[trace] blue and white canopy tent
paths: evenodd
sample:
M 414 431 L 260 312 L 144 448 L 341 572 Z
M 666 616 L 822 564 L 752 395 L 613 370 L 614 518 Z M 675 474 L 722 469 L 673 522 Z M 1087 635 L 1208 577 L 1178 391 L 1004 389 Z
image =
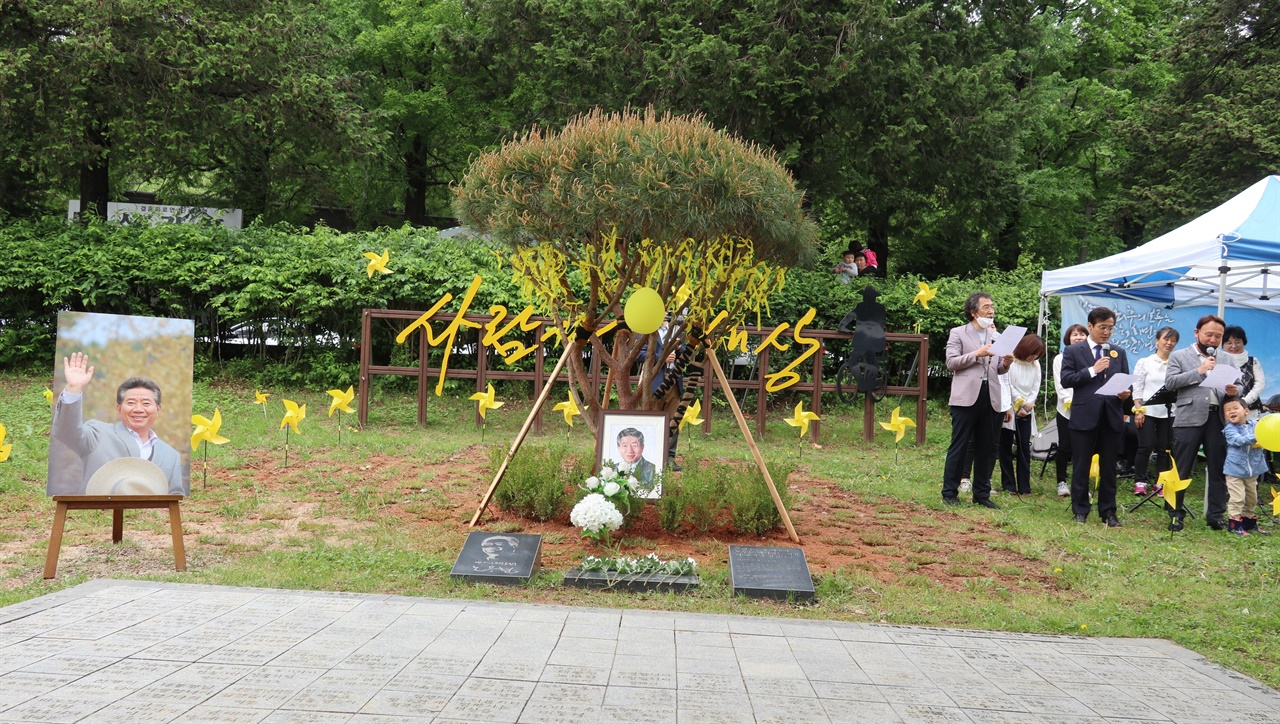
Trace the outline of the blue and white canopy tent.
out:
M 1154 333 L 1160 326 L 1173 326 L 1181 333 L 1180 347 L 1190 343 L 1196 319 L 1213 312 L 1244 328 L 1249 335 L 1248 351 L 1261 360 L 1272 391 L 1280 387 L 1280 277 L 1280 174 L 1267 177 L 1202 216 L 1139 247 L 1103 259 L 1042 273 L 1040 328 L 1044 329 L 1050 297 L 1061 298 L 1063 327 L 1084 322 L 1090 308 L 1108 306 L 1117 312 L 1117 328 L 1112 342 L 1130 351 L 1133 362 L 1154 351 Z M 1051 349 L 1057 349 L 1061 340 L 1047 340 Z

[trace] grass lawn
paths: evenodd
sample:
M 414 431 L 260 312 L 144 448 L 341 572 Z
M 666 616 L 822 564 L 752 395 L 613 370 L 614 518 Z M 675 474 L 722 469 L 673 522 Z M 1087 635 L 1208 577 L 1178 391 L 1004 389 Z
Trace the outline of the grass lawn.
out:
M 490 476 L 489 449 L 509 445 L 529 409 L 529 387 L 498 389 L 507 406 L 491 412 L 483 437 L 462 387 L 445 398 L 430 397 L 428 427 L 416 426 L 414 392 L 376 386 L 367 430 L 345 432 L 339 447 L 324 391 L 274 391 L 267 419 L 250 390 L 232 383 L 197 384 L 194 413 L 209 415 L 219 406 L 230 443 L 210 450 L 207 486 L 203 481 L 200 452 L 192 456 L 192 495 L 183 505 L 189 571 L 173 572 L 165 518 L 153 510 L 127 513 L 123 544 L 110 545 L 110 515 L 86 511 L 69 516 L 57 581 L 40 579 L 54 505 L 44 495 L 49 414 L 42 379 L 1 375 L 0 417 L 14 446 L 11 459 L 0 465 L 0 606 L 101 577 L 525 601 L 847 620 L 1094 636 L 1167 638 L 1275 687 L 1280 686 L 1280 535 L 1240 538 L 1210 531 L 1198 520 L 1171 540 L 1164 513 L 1152 504 L 1122 518 L 1125 528 L 1109 531 L 1093 515 L 1087 525 L 1076 525 L 1049 477 L 1032 479 L 1037 495 L 995 498 L 1004 509 L 943 508 L 938 491 L 949 428 L 945 406 L 931 405 L 927 444 L 917 449 L 908 435 L 897 448 L 887 431 L 870 444 L 861 439 L 861 408 L 825 408 L 821 449 L 800 443 L 782 419 L 791 413 L 780 394 L 762 448 L 767 459 L 790 457 L 800 465 L 787 482 L 795 499 L 791 512 L 814 574 L 819 600 L 811 605 L 733 598 L 727 582 L 727 543 L 789 544 L 781 531 L 762 538 L 737 534 L 722 525 L 670 533 L 653 526 L 623 532 L 626 554 L 693 555 L 705 583 L 696 594 L 637 594 L 564 588 L 559 576 L 584 555 L 601 551 L 561 522 L 533 523 L 493 509 L 481 522 L 485 530 L 539 532 L 544 536 L 544 570 L 526 588 L 460 584 L 447 575 Z M 686 429 L 679 448 L 683 465 L 702 459 L 746 461 L 750 455 L 726 407 L 717 404 L 709 437 Z M 531 452 L 554 443 L 590 456 L 595 446 L 584 423 L 567 430 L 559 414 L 547 410 L 545 434 L 530 439 Z M 284 468 L 281 396 L 309 404 L 301 435 L 290 437 L 290 465 Z M 1198 475 L 1187 498 L 1192 511 L 1201 509 L 1203 479 Z M 893 403 L 884 401 L 876 419 L 887 420 Z M 1121 505 L 1133 502 L 1122 479 Z

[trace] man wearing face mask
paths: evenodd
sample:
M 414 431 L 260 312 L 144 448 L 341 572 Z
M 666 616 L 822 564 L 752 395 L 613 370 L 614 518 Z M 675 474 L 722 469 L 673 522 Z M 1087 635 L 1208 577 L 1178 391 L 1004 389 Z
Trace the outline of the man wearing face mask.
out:
M 1164 387 L 1177 393 L 1173 431 L 1173 455 L 1179 476 L 1183 479 L 1191 478 L 1199 449 L 1203 445 L 1206 461 L 1206 524 L 1215 531 L 1227 529 L 1225 518 L 1228 495 L 1223 469 L 1226 455 L 1226 444 L 1223 434 L 1220 408 L 1223 399 L 1222 392 L 1200 385 L 1225 354 L 1220 348 L 1226 324 L 1222 318 L 1212 314 L 1201 317 L 1195 329 L 1195 341 L 1190 347 L 1173 352 L 1170 356 Z M 1183 491 L 1177 491 L 1176 506 L 1169 513 L 1171 517 L 1170 529 L 1176 531 L 1184 527 Z M 1227 396 L 1234 396 L 1237 390 L 1235 385 L 1227 385 Z
M 1076 523 L 1086 522 L 1090 508 L 1089 494 L 1091 461 L 1095 454 L 1099 459 L 1099 476 L 1097 502 L 1098 514 L 1109 528 L 1122 527 L 1116 515 L 1116 460 L 1125 435 L 1124 402 L 1132 393 L 1127 388 L 1116 395 L 1101 395 L 1096 393 L 1116 374 L 1129 374 L 1129 368 L 1125 351 L 1109 344 L 1116 322 L 1116 314 L 1106 307 L 1097 307 L 1089 312 L 1087 319 L 1088 338 L 1064 349 L 1061 376 L 1063 386 L 1073 389 L 1073 402 L 1069 427 L 1073 459 L 1071 486 L 1072 509 Z
M 991 296 L 985 292 L 976 292 L 966 300 L 965 307 L 968 323 L 951 329 L 946 349 L 946 365 L 953 374 L 949 405 L 952 417 L 952 437 L 946 458 L 942 491 L 943 504 L 958 505 L 963 459 L 970 440 L 974 443 L 973 466 L 973 503 L 993 510 L 999 507 L 989 499 L 997 438 L 1002 419 L 1000 374 L 1007 372 L 1013 359 L 1012 354 L 998 359 L 990 353 L 990 347 L 998 336 L 994 323 L 995 306 Z

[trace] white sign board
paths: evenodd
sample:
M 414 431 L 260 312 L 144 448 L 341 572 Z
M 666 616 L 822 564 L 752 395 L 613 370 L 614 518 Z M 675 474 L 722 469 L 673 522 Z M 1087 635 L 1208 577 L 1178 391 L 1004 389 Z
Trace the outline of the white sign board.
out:
M 241 229 L 243 214 L 242 209 L 224 209 L 204 207 L 190 207 L 154 204 L 107 202 L 107 219 L 124 224 L 136 223 L 145 220 L 153 226 L 162 223 L 192 223 L 205 218 L 211 218 L 218 221 L 228 228 Z M 79 217 L 80 209 L 79 199 L 71 199 L 68 203 L 68 220 L 75 220 Z

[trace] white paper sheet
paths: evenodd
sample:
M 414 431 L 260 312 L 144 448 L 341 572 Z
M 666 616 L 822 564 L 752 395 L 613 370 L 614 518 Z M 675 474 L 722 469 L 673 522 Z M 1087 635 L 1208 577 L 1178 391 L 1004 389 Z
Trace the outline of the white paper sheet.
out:
M 1096 391 L 1096 395 L 1106 395 L 1115 396 L 1131 387 L 1133 376 L 1129 374 L 1121 373 L 1116 373 L 1108 379 L 1106 383 Z
M 1003 357 L 1011 354 L 1028 330 L 1024 327 L 1018 326 L 1011 326 L 1006 328 L 992 345 L 989 351 L 994 357 Z
M 1226 392 L 1226 385 L 1234 384 L 1241 378 L 1242 374 L 1241 370 L 1230 365 L 1218 363 L 1206 376 L 1206 379 L 1199 384 L 1201 386 Z

